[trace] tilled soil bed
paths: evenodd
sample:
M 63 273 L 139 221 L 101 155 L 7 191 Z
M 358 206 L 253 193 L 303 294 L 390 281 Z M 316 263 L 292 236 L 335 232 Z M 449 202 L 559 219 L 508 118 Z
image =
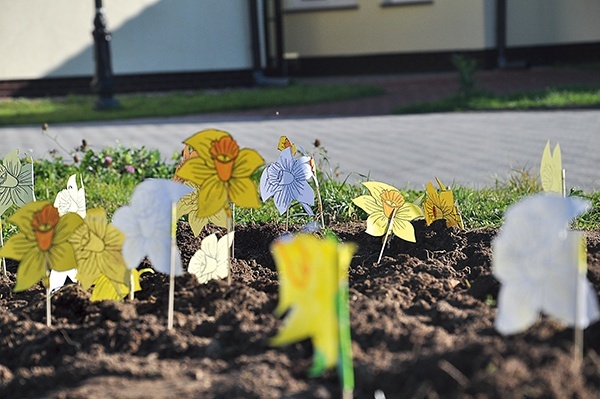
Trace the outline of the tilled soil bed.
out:
M 308 341 L 272 349 L 267 340 L 281 328 L 281 320 L 272 315 L 277 303 L 278 283 L 276 269 L 268 247 L 285 229 L 277 224 L 256 224 L 237 227 L 232 286 L 217 280 L 201 286 L 191 274 L 176 278 L 175 329 L 167 330 L 168 276 L 144 273 L 136 300 L 91 302 L 89 294 L 76 285 L 65 286 L 52 297 L 53 327 L 45 326 L 45 296 L 41 285 L 22 293 L 12 293 L 17 263 L 8 262 L 9 276 L 0 280 L 0 398 L 279 398 L 337 398 L 341 396 L 335 369 L 313 380 L 306 375 L 311 365 L 312 347 Z M 382 240 L 365 234 L 365 223 L 350 223 L 331 226 L 341 240 L 357 243 L 359 248 L 351 264 L 349 277 L 351 320 L 357 398 L 373 398 L 378 389 L 388 398 L 600 398 L 600 322 L 585 330 L 585 353 L 581 371 L 573 367 L 573 330 L 543 316 L 528 332 L 504 338 L 493 329 L 499 285 L 491 274 L 491 244 L 496 229 L 465 231 L 446 228 L 443 220 L 427 227 L 422 220 L 415 224 L 417 244 L 394 238 L 379 265 L 375 265 Z M 600 233 L 588 233 L 589 278 L 597 293 L 600 289 Z M 179 223 L 178 238 L 184 265 L 199 247 L 200 238 L 194 238 L 187 223 Z

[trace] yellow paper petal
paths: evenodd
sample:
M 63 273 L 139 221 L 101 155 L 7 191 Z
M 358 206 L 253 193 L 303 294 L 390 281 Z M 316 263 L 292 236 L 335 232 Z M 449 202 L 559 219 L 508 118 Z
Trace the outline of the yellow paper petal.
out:
M 14 290 L 16 292 L 25 290 L 31 287 L 43 279 L 47 277 L 47 272 L 46 261 L 43 253 L 39 251 L 29 251 L 21 260 L 17 271 L 16 284 Z
M 6 242 L 5 241 L 4 247 L 0 248 L 0 257 L 8 258 L 16 260 L 21 260 L 24 256 L 26 254 L 31 251 L 37 251 L 36 245 L 35 241 L 30 240 L 22 233 L 18 233 L 13 236 Z
M 551 192 L 555 192 L 561 194 L 563 193 L 562 174 L 562 160 L 560 147 L 558 143 L 556 145 L 553 152 L 550 151 L 550 141 L 548 141 L 544 149 L 541 162 L 540 171 L 541 182 L 544 191 Z
M 180 169 L 175 174 L 180 178 L 193 183 L 201 187 L 207 179 L 216 174 L 214 163 L 209 159 L 196 157 L 188 160 L 182 164 Z
M 219 211 L 227 207 L 228 208 L 226 187 L 215 174 L 208 179 L 206 180 L 204 185 L 200 191 L 198 197 L 198 211 L 196 215 L 199 218 L 203 218 L 211 216 L 215 214 Z
M 261 203 L 255 185 L 250 178 L 241 178 L 230 181 L 229 192 L 230 200 L 238 206 L 242 208 L 261 208 Z
M 54 244 L 47 252 L 48 256 L 47 257 L 48 262 L 51 269 L 59 271 L 66 271 L 77 267 L 77 264 L 74 251 L 72 246 L 68 242 L 64 242 L 60 244 Z
M 380 211 L 382 212 L 382 203 L 376 201 L 375 198 L 369 195 L 363 195 L 356 198 L 352 199 L 353 203 L 358 206 L 365 211 L 369 215 L 375 212 Z
M 213 142 L 217 141 L 226 136 L 230 136 L 230 134 L 224 131 L 213 129 L 208 129 L 206 130 L 200 131 L 185 140 L 184 139 L 184 143 L 190 146 L 198 153 L 198 157 L 205 159 L 210 159 L 210 148 Z
M 370 235 L 378 237 L 383 236 L 386 232 L 388 228 L 389 223 L 389 219 L 384 215 L 382 211 L 380 212 L 374 212 L 367 218 L 367 222 L 366 233 Z
M 83 219 L 79 215 L 75 213 L 68 213 L 60 217 L 58 224 L 56 226 L 56 230 L 54 236 L 53 242 L 53 246 L 61 244 L 66 242 L 76 229 L 83 223 Z
M 252 149 L 245 148 L 240 150 L 237 159 L 236 159 L 233 167 L 232 176 L 233 179 L 246 178 L 250 177 L 260 166 L 264 165 L 265 161 L 256 151 Z

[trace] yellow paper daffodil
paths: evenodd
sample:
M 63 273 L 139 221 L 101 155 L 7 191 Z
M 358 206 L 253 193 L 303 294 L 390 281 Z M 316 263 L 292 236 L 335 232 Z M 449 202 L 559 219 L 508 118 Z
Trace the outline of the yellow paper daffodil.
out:
M 461 215 L 455 203 L 452 191 L 446 189 L 439 179 L 436 178 L 441 191 L 439 194 L 430 181 L 426 187 L 427 198 L 424 203 L 425 218 L 427 225 L 430 225 L 434 220 L 445 219 L 447 227 L 456 226 L 460 228 L 464 228 Z
M 258 167 L 264 164 L 263 158 L 255 151 L 251 149 L 240 149 L 237 143 L 227 132 L 216 130 L 203 130 L 185 140 L 185 144 L 191 146 L 198 155 L 187 160 L 176 173 L 178 177 L 196 184 L 201 187 L 198 197 L 198 207 L 197 218 L 204 218 L 215 214 L 222 209 L 229 209 L 229 200 L 241 208 L 259 208 L 261 205 L 255 185 L 250 177 Z
M 17 273 L 15 291 L 24 291 L 48 276 L 49 270 L 65 271 L 77 267 L 74 250 L 68 240 L 72 233 L 83 223 L 83 219 L 75 213 L 68 213 L 60 217 L 57 209 L 48 201 L 30 202 L 23 206 L 10 217 L 9 221 L 19 228 L 20 232 L 10 238 L 0 250 L 0 256 L 6 257 L 20 261 Z
M 227 215 L 224 208 L 209 217 L 198 217 L 198 199 L 200 188 L 198 185 L 190 182 L 185 182 L 185 184 L 195 189 L 191 193 L 187 194 L 180 199 L 177 204 L 177 220 L 186 214 L 188 217 L 188 221 L 195 237 L 199 236 L 204 226 L 210 222 L 220 227 L 227 228 Z
M 405 201 L 404 197 L 399 190 L 390 185 L 379 182 L 365 182 L 361 183 L 369 190 L 370 195 L 365 195 L 352 199 L 354 203 L 365 211 L 368 215 L 366 232 L 371 235 L 376 236 L 383 236 L 386 232 L 390 223 L 392 223 L 392 230 L 395 235 L 407 241 L 416 242 L 414 227 L 410 222 L 416 218 L 423 216 L 422 210 L 416 205 Z
M 555 192 L 559 194 L 563 194 L 563 190 L 562 159 L 560 145 L 556 144 L 553 151 L 550 150 L 550 142 L 548 140 L 543 152 L 540 168 L 540 176 L 543 190 L 547 192 Z
M 317 375 L 337 364 L 339 349 L 339 323 L 336 311 L 336 300 L 341 280 L 347 281 L 347 275 L 350 262 L 356 248 L 354 244 L 340 244 L 333 238 L 320 239 L 310 234 L 299 234 L 293 237 L 277 241 L 271 247 L 280 279 L 279 302 L 274 314 L 281 316 L 288 311 L 281 331 L 269 341 L 271 345 L 279 346 L 310 338 L 315 351 L 312 374 Z
M 74 249 L 78 267 L 77 278 L 85 289 L 89 289 L 101 274 L 112 280 L 126 285 L 129 284 L 129 272 L 121 253 L 125 235 L 115 227 L 107 222 L 106 212 L 102 209 L 89 209 L 83 223 L 74 231 L 69 240 Z

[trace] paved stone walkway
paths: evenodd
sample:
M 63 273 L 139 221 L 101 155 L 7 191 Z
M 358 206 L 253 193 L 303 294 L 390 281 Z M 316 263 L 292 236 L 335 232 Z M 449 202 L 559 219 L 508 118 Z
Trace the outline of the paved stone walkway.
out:
M 431 97 L 443 97 L 456 88 L 455 76 L 450 74 L 411 76 L 355 78 L 389 88 L 387 96 L 322 105 L 173 118 L 61 125 L 52 125 L 45 137 L 38 126 L 0 128 L 0 154 L 16 148 L 32 153 L 36 157 L 47 156 L 49 150 L 61 147 L 73 149 L 84 139 L 95 149 L 117 145 L 158 148 L 167 159 L 176 151 L 180 151 L 184 139 L 201 129 L 214 128 L 229 131 L 242 147 L 251 147 L 259 151 L 268 163 L 275 160 L 278 154 L 275 146 L 283 133 L 310 152 L 316 151 L 312 144 L 317 138 L 325 150 L 331 173 L 356 182 L 368 176 L 372 180 L 383 181 L 401 188 L 421 188 L 436 176 L 449 185 L 453 183 L 474 187 L 494 186 L 495 179 L 505 180 L 512 170 L 527 170 L 537 174 L 542 152 L 547 140 L 560 143 L 567 176 L 567 186 L 594 192 L 600 189 L 600 156 L 596 153 L 600 147 L 600 110 L 512 112 L 476 112 L 395 116 L 385 115 L 393 104 L 398 104 L 418 91 L 418 86 Z M 482 86 L 488 82 L 488 89 L 541 88 L 551 84 L 600 83 L 600 71 L 573 70 L 542 70 L 532 71 L 488 72 L 481 75 Z

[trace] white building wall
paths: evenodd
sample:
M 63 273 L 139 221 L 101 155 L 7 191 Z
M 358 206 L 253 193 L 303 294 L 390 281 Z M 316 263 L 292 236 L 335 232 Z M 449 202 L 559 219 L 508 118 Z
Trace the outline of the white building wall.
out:
M 127 74 L 250 69 L 252 64 L 248 2 L 239 0 L 103 0 L 109 30 L 112 34 L 111 48 L 113 69 L 116 74 Z M 53 77 L 91 76 L 94 71 L 92 30 L 95 12 L 93 0 L 0 0 L 0 80 L 33 79 Z

